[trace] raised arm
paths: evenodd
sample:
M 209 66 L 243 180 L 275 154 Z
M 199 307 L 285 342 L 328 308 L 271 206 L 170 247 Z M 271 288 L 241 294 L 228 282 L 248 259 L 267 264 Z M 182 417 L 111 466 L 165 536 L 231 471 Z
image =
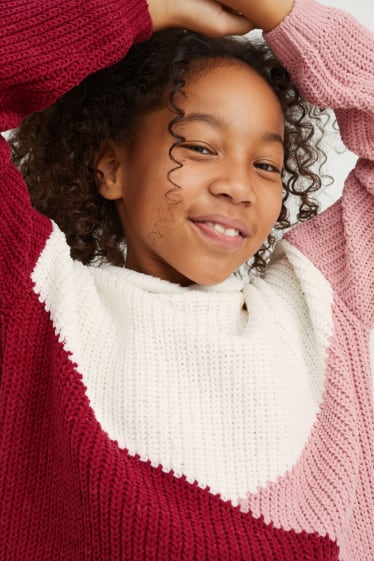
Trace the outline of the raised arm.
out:
M 267 41 L 290 72 L 304 96 L 318 106 L 332 108 L 335 112 L 343 141 L 348 148 L 359 156 L 355 169 L 347 176 L 341 200 L 310 223 L 303 225 L 291 232 L 289 239 L 305 253 L 324 274 L 347 307 L 369 328 L 374 327 L 374 35 L 346 12 L 320 5 L 314 0 L 296 0 L 293 11 L 279 26 L 265 36 Z

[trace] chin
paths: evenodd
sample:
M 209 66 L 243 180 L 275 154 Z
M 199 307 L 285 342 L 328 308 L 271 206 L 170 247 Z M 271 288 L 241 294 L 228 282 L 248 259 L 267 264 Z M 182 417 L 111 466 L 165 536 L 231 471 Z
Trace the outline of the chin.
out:
M 232 263 L 231 266 L 222 262 L 224 260 L 213 259 L 215 260 L 200 260 L 195 258 L 189 265 L 186 262 L 181 264 L 180 268 L 175 267 L 174 272 L 177 273 L 177 277 L 172 280 L 183 286 L 187 286 L 191 284 L 196 284 L 202 286 L 213 286 L 221 283 L 228 279 L 240 266 L 236 263 Z
M 194 277 L 194 279 L 190 281 L 202 286 L 213 286 L 219 284 L 223 282 L 232 275 L 234 271 L 218 274 L 217 271 L 210 271 L 205 274 L 200 271 L 200 273 Z

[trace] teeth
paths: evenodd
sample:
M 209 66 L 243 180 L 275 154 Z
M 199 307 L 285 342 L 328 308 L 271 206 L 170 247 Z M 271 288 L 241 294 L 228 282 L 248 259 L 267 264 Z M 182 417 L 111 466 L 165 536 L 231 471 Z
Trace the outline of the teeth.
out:
M 211 227 L 216 231 L 229 237 L 235 237 L 240 235 L 240 232 L 236 229 L 223 227 L 221 224 L 217 223 L 210 222 L 206 222 L 207 225 Z

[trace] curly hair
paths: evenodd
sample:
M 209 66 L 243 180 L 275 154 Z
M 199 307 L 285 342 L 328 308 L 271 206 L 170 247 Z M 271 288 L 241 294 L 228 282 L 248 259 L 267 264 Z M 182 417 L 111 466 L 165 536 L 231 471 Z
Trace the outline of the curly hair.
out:
M 171 168 L 168 176 L 173 188 L 179 188 L 171 181 L 170 174 L 181 165 L 173 156 L 174 149 L 185 139 L 175 132 L 175 126 L 183 120 L 185 114 L 176 104 L 176 94 L 182 92 L 189 74 L 219 60 L 242 61 L 264 78 L 277 96 L 285 117 L 285 154 L 282 174 L 283 192 L 283 205 L 273 232 L 251 261 L 251 267 L 261 274 L 265 270 L 268 252 L 275 243 L 275 230 L 285 230 L 291 226 L 288 200 L 297 198 L 297 221 L 305 221 L 318 213 L 318 205 L 312 195 L 321 188 L 321 167 L 327 158 L 320 145 L 324 128 L 323 111 L 307 103 L 301 96 L 285 70 L 264 41 L 245 38 L 210 38 L 182 30 L 169 30 L 155 33 L 148 41 L 133 46 L 123 60 L 90 76 L 48 108 L 25 118 L 18 129 L 14 130 L 10 137 L 13 159 L 25 178 L 34 207 L 55 221 L 65 234 L 73 257 L 83 263 L 104 262 L 123 267 L 125 260 L 125 236 L 113 202 L 103 198 L 98 192 L 93 165 L 95 155 L 103 139 L 131 142 L 140 121 L 146 113 L 167 103 L 176 116 L 169 124 L 169 131 L 175 140 L 170 150 Z

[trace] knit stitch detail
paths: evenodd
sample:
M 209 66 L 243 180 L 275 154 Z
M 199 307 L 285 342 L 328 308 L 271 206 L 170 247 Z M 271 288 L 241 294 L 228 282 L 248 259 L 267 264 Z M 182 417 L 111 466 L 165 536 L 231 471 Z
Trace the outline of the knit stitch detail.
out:
M 0 561 L 7 561 L 145 561 L 155 560 L 186 561 L 208 560 L 215 561 L 334 561 L 338 560 L 338 547 L 328 537 L 279 529 L 247 514 L 185 480 L 129 455 L 109 439 L 98 423 L 88 402 L 82 382 L 63 346 L 57 339 L 48 313 L 43 310 L 38 299 L 34 298 L 15 306 L 7 332 L 13 343 L 8 346 L 3 366 L 10 375 L 4 379 L 0 399 L 0 422 L 3 429 L 0 433 Z M 17 327 L 21 318 L 29 336 L 25 339 Z M 23 375 L 29 371 L 33 376 Z
M 0 60 L 8 62 L 0 67 L 0 132 L 18 125 L 22 117 L 34 111 L 40 110 L 52 103 L 65 92 L 78 84 L 88 74 L 120 60 L 133 42 L 145 40 L 151 34 L 151 22 L 146 1 L 140 0 L 125 2 L 118 0 L 86 0 L 80 3 L 73 0 L 46 0 L 42 3 L 35 1 L 26 3 L 21 0 L 8 0 L 2 14 L 6 17 L 6 25 L 2 25 L 0 31 Z
M 347 179 L 341 201 L 308 223 L 296 227 L 280 245 L 265 277 L 243 287 L 231 281 L 211 289 L 186 289 L 119 269 L 94 269 L 72 262 L 64 237 L 50 221 L 31 208 L 29 194 L 20 175 L 11 164 L 5 139 L 0 139 L 0 349 L 1 371 L 0 402 L 0 561 L 203 561 L 374 561 L 374 414 L 369 343 L 374 322 L 373 139 L 373 41 L 368 31 L 343 12 L 320 6 L 313 0 L 296 0 L 292 13 L 266 37 L 309 101 L 334 107 L 344 141 L 359 155 L 358 165 Z M 10 0 L 2 16 L 0 51 L 0 126 L 7 130 L 29 112 L 44 108 L 90 73 L 122 58 L 131 44 L 150 36 L 151 26 L 146 1 L 58 0 Z M 176 382 L 190 384 L 176 405 L 149 386 L 159 412 L 149 420 L 142 379 L 144 373 L 158 375 L 159 390 L 172 397 Z M 149 435 L 143 448 L 122 423 L 128 413 L 136 418 L 139 435 Z M 119 411 L 106 397 L 122 388 L 130 406 Z M 196 471 L 185 472 L 195 441 L 198 452 L 205 446 L 210 454 L 195 453 Z M 188 335 L 179 345 L 168 345 L 161 334 Z M 82 310 L 81 303 L 94 293 L 93 316 Z M 118 313 L 126 298 L 135 311 L 131 318 Z M 131 300 L 127 291 L 142 284 L 142 299 Z M 233 444 L 244 436 L 239 448 L 252 457 L 243 461 Z M 219 429 L 222 444 L 214 447 L 209 440 Z M 262 312 L 268 332 L 257 337 Z M 139 361 L 121 362 L 128 348 Z M 183 418 L 181 430 L 161 429 Z M 118 370 L 100 367 L 110 362 L 114 351 Z M 156 453 L 159 439 L 174 437 Z M 113 314 L 117 319 L 107 331 L 105 321 Z M 149 337 L 147 317 L 155 323 Z M 209 342 L 209 333 L 217 334 L 217 341 Z

